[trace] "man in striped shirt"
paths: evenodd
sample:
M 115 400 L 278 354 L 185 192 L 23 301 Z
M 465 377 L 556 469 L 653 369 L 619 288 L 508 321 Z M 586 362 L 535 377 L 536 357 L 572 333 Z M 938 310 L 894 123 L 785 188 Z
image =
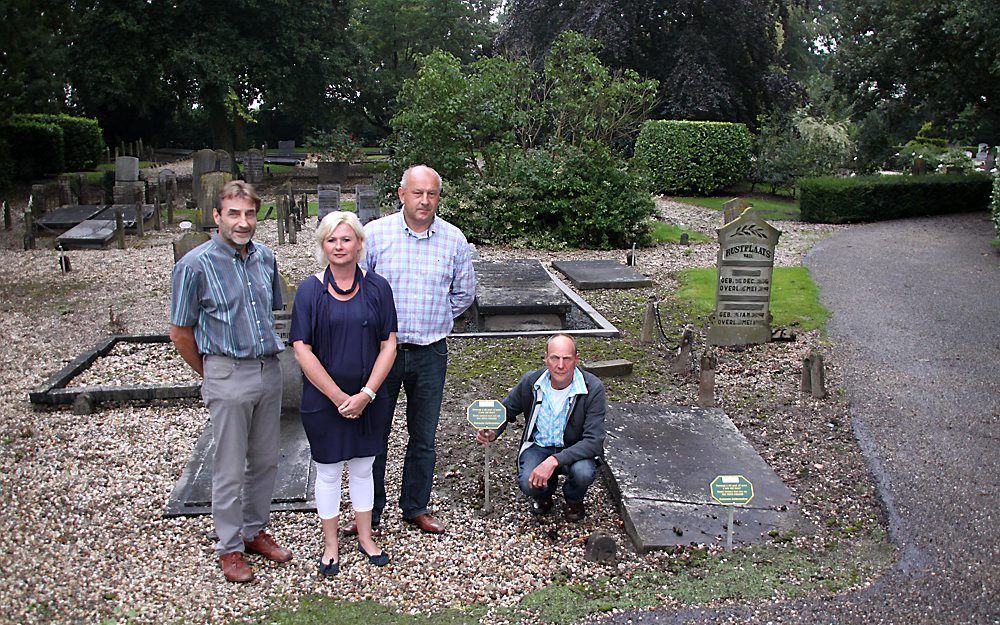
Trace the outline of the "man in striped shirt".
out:
M 170 339 L 183 359 L 203 378 L 202 397 L 209 410 L 215 444 L 212 481 L 212 515 L 218 542 L 215 547 L 225 578 L 233 582 L 249 582 L 255 576 L 244 558 L 244 552 L 259 554 L 275 562 L 287 562 L 293 556 L 266 532 L 279 455 L 279 428 L 282 381 L 277 355 L 284 347 L 274 328 L 274 311 L 283 307 L 280 280 L 273 252 L 263 245 L 250 242 L 256 227 L 260 199 L 251 186 L 239 180 L 226 183 L 216 200 L 214 218 L 219 230 L 210 240 L 188 253 L 173 267 Z
M 397 193 L 402 206 L 399 212 L 368 223 L 365 227 L 366 267 L 386 278 L 393 290 L 399 327 L 396 360 L 383 386 L 395 407 L 401 387 L 405 390 L 407 399 L 406 414 L 409 438 L 405 455 L 399 505 L 404 520 L 429 533 L 442 534 L 446 527 L 428 512 L 436 459 L 435 438 L 440 414 L 447 363 L 447 336 L 453 328 L 453 321 L 473 303 L 476 285 L 469 243 L 459 229 L 436 215 L 441 189 L 441 177 L 432 168 L 418 164 L 404 172 Z M 378 524 L 386 503 L 384 477 L 387 458 L 383 452 L 374 462 L 375 500 L 373 527 Z M 345 534 L 356 533 L 354 521 L 344 527 Z

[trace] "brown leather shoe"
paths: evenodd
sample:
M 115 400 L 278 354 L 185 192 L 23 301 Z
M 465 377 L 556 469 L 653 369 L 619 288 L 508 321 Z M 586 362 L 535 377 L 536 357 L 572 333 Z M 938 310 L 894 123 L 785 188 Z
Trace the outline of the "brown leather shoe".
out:
M 583 502 L 572 502 L 566 501 L 564 507 L 564 517 L 567 522 L 580 522 L 585 516 L 585 507 Z
M 254 575 L 251 569 L 244 559 L 244 553 L 236 551 L 222 555 L 219 559 L 223 573 L 226 579 L 231 582 L 242 583 L 250 582 L 254 579 Z
M 279 546 L 272 536 L 261 530 L 251 541 L 244 540 L 244 546 L 247 553 L 262 555 L 269 560 L 280 563 L 289 562 L 293 557 L 292 552 L 288 549 Z
M 352 536 L 357 535 L 358 531 L 356 519 L 351 519 L 342 527 L 342 531 L 345 536 Z M 377 520 L 372 525 L 372 530 L 378 529 L 380 524 Z
M 445 531 L 445 525 L 429 514 L 425 513 L 417 516 L 412 519 L 405 519 L 406 522 L 414 525 L 422 531 L 427 533 L 436 534 L 443 534 Z

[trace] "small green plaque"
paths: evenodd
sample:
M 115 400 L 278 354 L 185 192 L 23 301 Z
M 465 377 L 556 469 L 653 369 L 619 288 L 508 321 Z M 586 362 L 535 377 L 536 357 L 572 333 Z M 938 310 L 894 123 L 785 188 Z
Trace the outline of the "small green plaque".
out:
M 754 498 L 753 484 L 742 475 L 719 475 L 710 483 L 711 498 L 720 504 L 730 506 L 740 506 L 745 505 Z
M 498 429 L 506 420 L 506 408 L 500 401 L 494 400 L 477 400 L 468 407 L 467 412 L 469 422 L 477 429 Z

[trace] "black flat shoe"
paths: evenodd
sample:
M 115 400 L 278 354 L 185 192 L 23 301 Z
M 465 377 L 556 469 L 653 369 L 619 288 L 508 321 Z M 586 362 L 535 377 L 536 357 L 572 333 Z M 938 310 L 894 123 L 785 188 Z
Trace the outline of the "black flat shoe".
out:
M 325 577 L 332 577 L 338 574 L 340 569 L 339 561 L 332 561 L 328 564 L 324 564 L 321 557 L 319 563 L 318 570 L 319 574 Z
M 385 566 L 389 563 L 390 559 L 384 550 L 380 553 L 376 555 L 369 555 L 359 543 L 358 548 L 359 552 L 368 558 L 369 562 L 373 565 L 379 567 Z

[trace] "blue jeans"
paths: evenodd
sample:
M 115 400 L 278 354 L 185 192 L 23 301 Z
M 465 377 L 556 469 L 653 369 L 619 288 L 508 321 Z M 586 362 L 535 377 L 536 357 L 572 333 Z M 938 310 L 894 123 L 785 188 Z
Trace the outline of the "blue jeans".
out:
M 411 350 L 399 350 L 394 363 L 382 387 L 388 395 L 394 410 L 402 387 L 406 395 L 406 420 L 409 439 L 405 454 L 399 504 L 404 519 L 411 519 L 427 512 L 433 481 L 436 458 L 435 439 L 442 401 L 448 358 L 447 342 L 443 340 Z M 373 468 L 374 486 L 373 524 L 379 522 L 386 503 L 385 475 L 386 452 L 375 457 Z M 387 447 L 391 426 L 391 418 L 383 434 Z
M 582 502 L 589 487 L 594 481 L 596 476 L 596 462 L 591 458 L 585 458 L 568 465 L 560 465 L 553 473 L 545 488 L 537 489 L 530 486 L 529 477 L 533 470 L 546 459 L 562 450 L 560 447 L 543 447 L 533 444 L 520 455 L 518 462 L 518 484 L 521 491 L 531 498 L 540 499 L 551 497 L 555 492 L 560 474 L 566 476 L 563 486 L 564 499 L 568 502 L 577 503 Z

